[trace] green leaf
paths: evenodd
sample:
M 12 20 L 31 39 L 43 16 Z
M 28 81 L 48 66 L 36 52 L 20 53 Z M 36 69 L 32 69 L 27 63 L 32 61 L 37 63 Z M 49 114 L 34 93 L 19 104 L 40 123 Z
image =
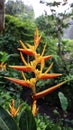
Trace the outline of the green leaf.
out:
M 51 126 L 48 125 L 45 130 L 61 130 L 61 128 L 59 124 L 54 124 Z
M 12 117 L 0 106 L 0 130 L 18 130 L 17 124 L 16 123 Z
M 61 105 L 61 106 L 64 112 L 65 111 L 66 111 L 68 106 L 68 102 L 67 99 L 62 92 L 59 92 L 58 94 Z
M 20 129 L 23 130 L 37 130 L 36 125 L 35 118 L 33 116 L 31 111 L 26 109 L 26 110 L 22 112 L 19 122 Z
M 1 60 L 2 62 L 6 62 L 7 60 L 7 55 L 9 55 L 5 52 L 3 52 L 2 59 Z
M 62 130 L 59 124 L 54 124 L 54 127 L 53 125 L 52 130 Z

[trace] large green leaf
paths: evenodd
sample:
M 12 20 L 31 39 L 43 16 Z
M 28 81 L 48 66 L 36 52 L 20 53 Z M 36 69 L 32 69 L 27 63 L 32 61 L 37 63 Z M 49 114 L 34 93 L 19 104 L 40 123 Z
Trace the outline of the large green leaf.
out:
M 19 124 L 21 130 L 36 130 L 37 129 L 36 126 L 35 118 L 33 116 L 31 111 L 26 109 L 26 110 L 22 112 L 20 119 Z
M 18 130 L 18 129 L 17 125 L 15 121 L 4 109 L 0 106 L 0 130 Z

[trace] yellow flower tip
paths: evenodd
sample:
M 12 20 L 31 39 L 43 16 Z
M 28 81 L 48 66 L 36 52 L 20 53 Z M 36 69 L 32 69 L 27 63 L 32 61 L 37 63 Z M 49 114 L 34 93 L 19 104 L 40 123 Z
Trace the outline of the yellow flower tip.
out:
M 44 74 L 40 74 L 39 79 L 43 79 L 42 80 L 46 79 L 55 78 L 59 76 L 62 76 L 62 74 L 50 74 L 42 73 Z
M 18 48 L 19 51 L 23 50 L 21 49 L 23 48 Z
M 14 69 L 15 69 L 15 66 L 8 65 L 10 66 L 7 67 Z
M 36 30 L 34 36 L 34 42 L 35 48 L 37 48 L 40 42 L 41 38 L 41 36 L 39 36 L 38 26 L 37 28 L 36 26 Z
M 27 48 L 21 40 L 19 40 L 20 43 L 23 48 L 26 49 Z
M 36 104 L 37 102 L 38 101 L 34 100 L 32 106 L 32 113 L 34 117 L 37 115 L 39 109 L 38 109 Z

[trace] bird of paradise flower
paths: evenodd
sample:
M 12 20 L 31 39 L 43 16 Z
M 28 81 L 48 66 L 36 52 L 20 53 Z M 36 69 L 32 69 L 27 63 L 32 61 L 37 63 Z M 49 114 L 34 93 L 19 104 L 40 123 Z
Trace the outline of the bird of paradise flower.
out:
M 41 40 L 41 36 L 39 36 L 38 28 L 36 28 L 36 31 L 34 35 L 34 45 L 27 44 L 25 47 L 25 45 L 20 39 L 20 43 L 22 47 L 23 48 L 18 48 L 18 49 L 20 52 L 21 59 L 24 65 L 22 66 L 9 66 L 10 68 L 18 70 L 22 72 L 22 74 L 23 80 L 13 78 L 7 77 L 5 77 L 6 79 L 11 81 L 22 86 L 30 88 L 32 91 L 32 112 L 34 116 L 37 114 L 38 110 L 37 105 L 37 101 L 38 99 L 43 97 L 52 92 L 58 88 L 66 82 L 66 81 L 60 83 L 54 86 L 52 86 L 52 87 L 37 93 L 36 89 L 36 85 L 37 81 L 42 80 L 48 79 L 55 78 L 62 75 L 62 74 L 53 73 L 49 73 L 49 72 L 52 68 L 53 67 L 53 63 L 51 63 L 51 64 L 45 72 L 43 72 L 43 68 L 44 70 L 46 60 L 48 60 L 52 57 L 51 55 L 45 56 L 44 55 L 46 47 L 46 44 L 45 44 L 41 54 L 37 53 L 37 48 L 39 45 Z M 27 79 L 24 72 L 33 72 L 35 76 L 34 78 Z M 35 57 L 34 58 L 34 59 L 28 63 L 27 62 L 24 57 L 23 54 L 23 53 L 27 55 Z M 40 69 L 37 68 L 37 65 L 40 64 Z

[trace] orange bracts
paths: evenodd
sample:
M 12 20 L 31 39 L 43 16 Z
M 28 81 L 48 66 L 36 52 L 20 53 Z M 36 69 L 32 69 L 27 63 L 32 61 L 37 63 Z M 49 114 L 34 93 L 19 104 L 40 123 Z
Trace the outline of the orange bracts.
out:
M 10 68 L 22 71 L 27 72 L 32 72 L 33 71 L 31 66 L 9 66 Z
M 43 91 L 35 94 L 36 95 L 32 96 L 33 100 L 36 100 L 43 97 L 52 92 L 58 88 L 62 85 L 68 81 L 63 81 L 65 82 L 62 82 L 54 86 Z
M 6 78 L 7 80 L 11 80 L 10 81 L 20 85 L 23 86 L 30 88 L 31 88 L 30 83 L 28 80 L 26 81 L 13 78 L 5 77 L 3 78 Z
M 10 105 L 9 103 L 9 108 L 10 108 L 9 112 L 12 117 L 15 117 L 19 111 L 21 107 L 21 105 L 19 105 L 17 109 L 16 109 L 14 105 L 15 101 L 16 100 L 12 99 L 12 104 Z
M 30 49 L 24 49 L 18 48 L 18 50 L 28 55 L 33 56 L 35 55 L 34 51 L 33 51 Z
M 46 79 L 55 78 L 62 75 L 63 74 L 43 74 L 45 73 L 39 75 L 39 79 L 43 80 Z

